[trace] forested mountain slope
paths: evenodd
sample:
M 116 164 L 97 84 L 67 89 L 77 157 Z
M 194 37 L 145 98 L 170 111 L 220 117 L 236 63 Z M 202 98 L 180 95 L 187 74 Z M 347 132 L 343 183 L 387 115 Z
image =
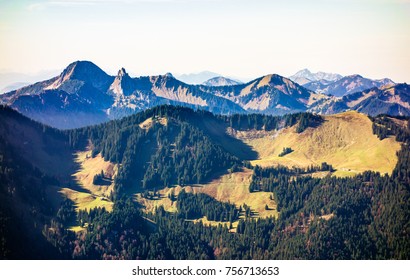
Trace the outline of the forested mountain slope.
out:
M 276 117 L 256 114 L 223 116 L 181 107 L 161 106 L 124 118 L 95 126 L 61 132 L 33 122 L 7 107 L 1 108 L 1 200 L 1 229 L 3 258 L 146 259 L 407 259 L 410 255 L 410 155 L 408 147 L 410 140 L 409 118 L 383 116 L 368 118 L 357 113 L 328 117 L 304 113 Z M 387 174 L 380 174 L 373 165 L 366 165 L 376 171 L 361 171 L 346 177 L 339 177 L 340 166 L 329 157 L 327 162 L 315 161 L 305 165 L 292 166 L 284 163 L 305 149 L 297 140 L 291 147 L 279 147 L 274 142 L 280 139 L 303 137 L 306 146 L 313 145 L 312 138 L 328 136 L 325 143 L 351 141 L 350 145 L 324 145 L 322 149 L 338 149 L 346 154 L 352 146 L 363 154 L 347 153 L 348 162 L 366 155 L 370 147 L 356 145 L 357 127 L 344 125 L 344 121 L 363 125 L 375 145 L 383 144 L 397 154 L 395 164 Z M 257 164 L 265 149 L 257 145 L 258 141 L 272 142 L 276 148 L 269 151 L 277 157 L 276 164 L 261 167 Z M 330 133 L 326 128 L 329 124 L 340 133 Z M 28 217 L 21 222 L 16 218 L 22 215 Z M 20 246 L 30 250 L 15 251 Z M 42 254 L 35 256 L 41 247 Z

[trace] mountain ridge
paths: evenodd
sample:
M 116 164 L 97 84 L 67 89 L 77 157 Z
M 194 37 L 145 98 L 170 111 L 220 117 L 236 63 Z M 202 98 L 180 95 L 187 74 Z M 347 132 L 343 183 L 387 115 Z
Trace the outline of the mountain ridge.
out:
M 405 83 L 381 87 L 382 88 L 373 88 L 360 92 L 353 93 L 349 95 L 346 95 L 340 98 L 334 97 L 327 100 L 318 101 L 316 105 L 312 108 L 309 111 L 321 114 L 332 114 L 348 110 L 356 110 L 373 116 L 382 114 L 386 114 L 404 116 L 408 116 L 410 113 L 410 86 Z
M 221 76 L 219 76 L 210 79 L 202 83 L 202 85 L 207 86 L 230 86 L 235 85 L 242 84 L 242 82 Z
M 187 84 L 177 79 L 170 73 L 164 75 L 131 77 L 124 68 L 120 68 L 116 76 L 111 76 L 107 74 L 95 64 L 89 61 L 77 61 L 68 65 L 58 76 L 0 95 L 0 103 L 10 106 L 33 119 L 58 128 L 68 129 L 96 124 L 112 119 L 117 119 L 161 104 L 180 105 L 192 108 L 203 109 L 217 114 L 256 113 L 279 115 L 298 112 L 336 113 L 351 109 L 371 113 L 388 113 L 394 115 L 408 115 L 407 87 L 399 91 L 393 91 L 388 103 L 401 102 L 395 106 L 385 106 L 385 101 L 382 109 L 370 108 L 380 106 L 381 102 L 371 102 L 365 106 L 351 107 L 349 99 L 354 99 L 358 93 L 376 87 L 384 88 L 389 86 L 392 81 L 388 79 L 373 81 L 358 75 L 347 76 L 333 82 L 321 79 L 303 86 L 275 73 L 259 77 L 247 83 L 212 86 Z M 337 99 L 339 95 L 350 96 L 346 99 Z M 326 77 L 325 73 L 319 72 L 320 77 Z M 325 95 L 330 92 L 337 96 Z
M 354 93 L 367 90 L 376 87 L 376 88 L 392 84 L 392 85 L 396 84 L 391 80 L 386 78 L 378 80 L 372 80 L 364 77 L 358 74 L 346 76 L 336 81 L 328 83 L 328 82 L 323 83 L 319 81 L 307 83 L 304 86 L 314 91 L 338 97 L 340 97 Z
M 268 75 L 261 78 L 256 87 L 252 88 L 252 82 L 246 84 L 249 88 L 244 85 L 235 85 L 231 88 L 223 86 L 219 88 L 218 92 L 210 91 L 210 87 L 190 85 L 177 80 L 171 75 L 165 75 L 131 78 L 122 67 L 116 76 L 110 76 L 90 61 L 77 61 L 72 63 L 58 76 L 5 94 L 0 97 L 1 103 L 9 105 L 32 118 L 59 128 L 73 128 L 98 123 L 110 119 L 117 118 L 161 104 L 183 105 L 193 108 L 202 108 L 214 113 L 230 114 L 235 113 L 245 113 L 249 109 L 268 108 L 269 104 L 258 105 L 258 99 L 268 101 L 274 99 L 270 108 L 265 112 L 278 113 L 285 113 L 306 110 L 305 101 L 314 93 L 308 91 L 277 75 Z M 299 95 L 303 93 L 304 100 L 293 101 L 289 94 L 290 90 Z M 241 100 L 235 98 L 237 90 L 242 92 Z M 48 120 L 52 115 L 55 120 Z M 68 124 L 71 118 L 73 125 Z M 253 96 L 248 95 L 254 90 Z M 242 99 L 244 95 L 250 96 Z M 229 95 L 234 95 L 230 99 Z M 87 120 L 83 119 L 85 115 Z
M 299 71 L 295 74 L 289 77 L 292 80 L 315 92 L 339 97 L 357 92 L 366 90 L 375 87 L 381 87 L 386 85 L 395 84 L 392 80 L 387 78 L 379 79 L 372 79 L 366 78 L 359 74 L 355 74 L 344 76 L 338 74 L 321 72 L 313 73 L 307 69 L 304 69 Z
M 289 77 L 289 79 L 300 84 L 300 85 L 304 85 L 308 83 L 317 81 L 322 80 L 328 81 L 331 82 L 336 81 L 342 78 L 343 76 L 339 74 L 333 73 L 329 73 L 318 71 L 320 72 L 312 73 L 308 68 L 307 70 L 306 68 L 299 71 L 293 75 Z

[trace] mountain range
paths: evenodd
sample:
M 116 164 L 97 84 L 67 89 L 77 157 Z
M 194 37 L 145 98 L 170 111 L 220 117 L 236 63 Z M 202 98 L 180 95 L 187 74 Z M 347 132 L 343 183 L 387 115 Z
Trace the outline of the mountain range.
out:
M 398 84 L 394 85 L 389 85 L 378 88 L 373 88 L 343 96 L 342 98 L 333 97 L 329 99 L 318 101 L 309 111 L 321 114 L 332 114 L 349 110 L 353 110 L 374 116 L 381 114 L 408 116 L 410 115 L 410 86 L 406 84 Z
M 131 78 L 124 69 L 120 69 L 115 77 L 107 74 L 92 62 L 84 61 L 78 61 L 69 65 L 59 76 L 4 94 L 0 96 L 1 102 L 14 108 L 33 119 L 58 128 L 74 128 L 103 122 L 112 119 L 118 118 L 162 104 L 182 105 L 194 108 L 202 108 L 217 113 L 238 113 L 245 112 L 240 106 L 228 100 L 202 91 L 196 86 L 186 84 L 177 80 L 170 74 L 158 76 Z
M 396 84 L 391 80 L 387 78 L 377 80 L 373 80 L 363 77 L 359 75 L 350 75 L 352 76 L 347 76 L 335 81 L 331 82 L 324 80 L 313 81 L 303 85 L 305 87 L 313 91 L 333 96 L 340 97 L 372 88 L 378 88 L 383 86 L 392 85 Z
M 342 75 L 338 74 L 322 72 L 312 73 L 308 69 L 304 69 L 289 77 L 293 81 L 300 84 L 309 89 L 315 92 L 339 97 L 376 87 L 378 88 L 383 86 L 396 84 L 392 80 L 387 78 L 376 80 L 365 78 L 360 75 L 356 74 L 343 77 Z
M 409 98 L 410 93 L 408 84 L 395 84 L 388 79 L 374 81 L 358 75 L 343 77 L 339 75 L 320 72 L 313 74 L 307 70 L 297 73 L 296 78 L 317 79 L 302 86 L 292 80 L 276 74 L 270 74 L 242 84 L 224 77 L 213 78 L 202 85 L 193 85 L 182 82 L 169 73 L 157 76 L 130 77 L 124 68 L 121 68 L 116 76 L 110 76 L 92 62 L 86 61 L 76 61 L 65 68 L 61 74 L 51 79 L 35 83 L 0 95 L 0 103 L 7 105 L 35 120 L 60 129 L 76 128 L 104 122 L 112 119 L 116 119 L 163 104 L 176 105 L 205 110 L 218 114 L 259 113 L 277 115 L 307 111 L 325 114 L 342 112 L 348 110 L 355 110 L 373 115 L 387 113 L 394 115 L 407 115 L 410 107 Z
M 302 85 L 308 84 L 308 83 L 316 81 L 324 80 L 329 82 L 336 81 L 342 78 L 343 76 L 339 74 L 322 72 L 313 73 L 309 70 L 308 69 L 304 69 L 299 71 L 293 75 L 288 78 L 291 79 L 291 80 Z

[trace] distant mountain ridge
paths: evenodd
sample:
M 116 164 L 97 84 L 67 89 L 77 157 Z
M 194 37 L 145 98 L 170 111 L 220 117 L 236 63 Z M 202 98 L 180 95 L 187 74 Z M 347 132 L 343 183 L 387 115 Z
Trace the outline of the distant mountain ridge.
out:
M 243 83 L 232 79 L 220 76 L 209 79 L 202 84 L 206 86 L 229 86 L 242 84 Z
M 322 114 L 333 114 L 349 110 L 353 110 L 375 116 L 375 115 L 384 114 L 406 116 L 410 116 L 410 86 L 406 84 L 397 84 L 378 88 L 374 88 L 360 92 L 358 92 L 339 98 L 335 97 L 317 102 L 309 111 L 312 112 Z
M 221 75 L 217 73 L 209 71 L 202 71 L 202 72 L 186 74 L 177 75 L 176 78 L 181 81 L 185 83 L 190 84 L 197 85 L 202 84 L 208 80 L 216 77 L 220 77 Z
M 7 105 L 35 120 L 60 129 L 76 128 L 101 123 L 109 120 L 116 119 L 160 105 L 179 105 L 196 109 L 206 110 L 217 114 L 260 113 L 276 115 L 307 111 L 327 114 L 353 110 L 370 114 L 388 113 L 394 115 L 408 115 L 409 99 L 408 101 L 409 87 L 405 84 L 399 84 L 389 94 L 385 91 L 387 87 L 391 87 L 395 84 L 389 79 L 375 81 L 356 75 L 345 77 L 333 82 L 323 79 L 303 86 L 277 74 L 263 76 L 244 84 L 233 84 L 227 78 L 219 77 L 213 85 L 191 85 L 178 80 L 171 73 L 155 76 L 130 77 L 124 68 L 120 69 L 116 76 L 110 76 L 92 62 L 86 61 L 76 61 L 63 70 L 61 74 L 53 78 L 14 90 L 0 96 L 0 103 Z M 383 92 L 389 98 L 376 94 L 370 95 L 366 92 L 370 89 L 374 92 Z M 321 74 L 317 76 L 331 78 L 333 74 Z M 369 103 L 364 105 L 364 100 Z M 328 96 L 329 93 L 336 96 Z
M 386 78 L 385 79 L 375 80 L 368 79 L 356 74 L 344 77 L 338 80 L 333 82 L 329 82 L 321 80 L 313 82 L 308 83 L 303 86 L 313 91 L 321 93 L 335 96 L 339 97 L 358 92 L 370 89 L 376 87 L 380 87 L 388 85 L 392 85 L 396 84 L 391 80 Z
M 343 77 L 342 75 L 338 74 L 322 72 L 313 73 L 307 69 L 303 69 L 288 78 L 293 81 L 302 85 L 308 89 L 316 92 L 339 97 L 377 87 L 381 87 L 387 85 L 392 85 L 396 84 L 392 80 L 387 78 L 376 80 L 369 79 L 357 74 L 347 76 Z
M 304 85 L 308 83 L 323 80 L 331 82 L 332 81 L 336 81 L 342 78 L 343 76 L 339 74 L 322 72 L 313 73 L 309 70 L 308 69 L 304 69 L 299 71 L 293 75 L 289 77 L 289 79 L 301 85 Z
M 272 74 L 261 77 L 242 85 L 211 88 L 202 87 L 202 89 L 232 101 L 238 104 L 248 112 L 259 112 L 269 114 L 283 114 L 292 112 L 305 111 L 312 103 L 326 97 L 325 96 L 317 94 L 295 83 L 288 79 L 276 74 Z

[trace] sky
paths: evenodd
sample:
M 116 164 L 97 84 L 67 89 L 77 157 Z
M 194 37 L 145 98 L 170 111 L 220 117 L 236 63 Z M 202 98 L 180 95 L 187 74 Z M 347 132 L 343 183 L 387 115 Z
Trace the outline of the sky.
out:
M 19 1 L 0 0 L 0 72 L 18 72 L 27 74 L 56 69 L 61 70 L 73 61 L 82 60 L 92 61 L 108 73 L 113 74 L 123 67 L 134 76 L 161 74 L 168 72 L 176 74 L 193 73 L 207 70 L 233 77 L 253 78 L 272 73 L 289 76 L 302 69 L 339 73 L 343 75 L 358 74 L 374 79 L 388 77 L 397 82 L 410 82 L 410 0 L 269 0 L 117 0 L 49 0 Z

